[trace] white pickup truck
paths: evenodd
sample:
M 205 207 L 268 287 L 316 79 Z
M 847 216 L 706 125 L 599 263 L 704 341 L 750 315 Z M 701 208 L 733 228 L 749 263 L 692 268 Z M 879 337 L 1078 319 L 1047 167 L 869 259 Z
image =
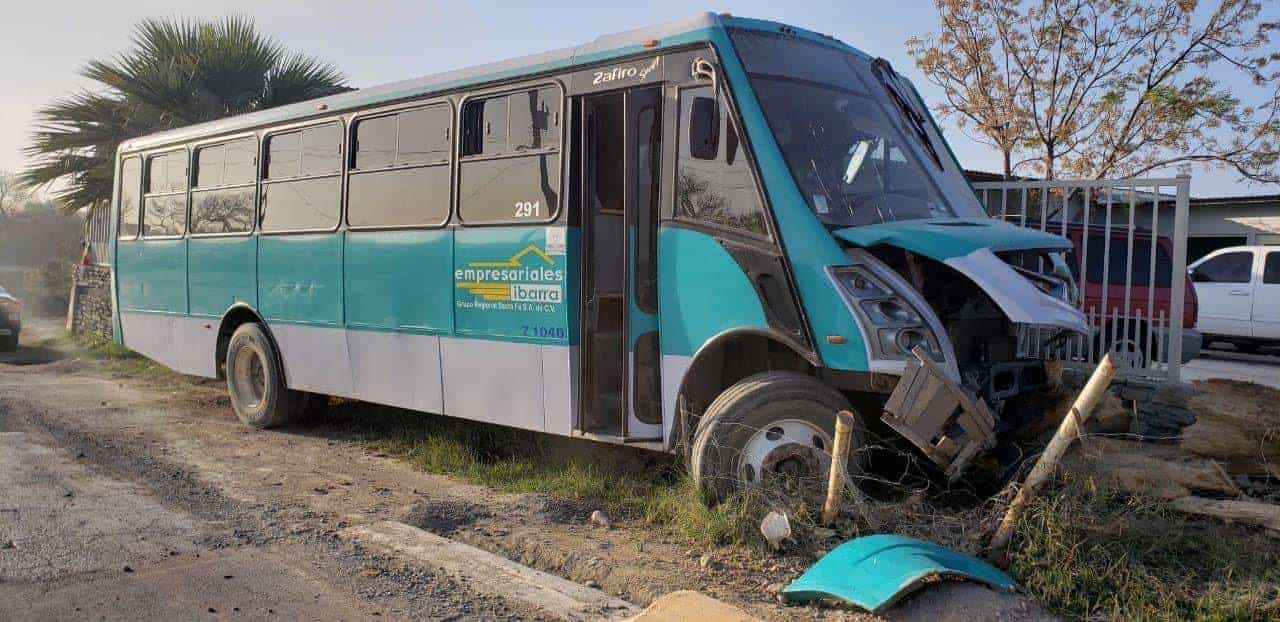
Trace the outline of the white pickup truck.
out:
M 1199 303 L 1198 328 L 1203 334 L 1205 347 L 1212 341 L 1230 342 L 1242 352 L 1255 352 L 1265 345 L 1280 345 L 1280 246 L 1236 246 L 1217 250 L 1192 264 L 1188 269 L 1194 285 Z

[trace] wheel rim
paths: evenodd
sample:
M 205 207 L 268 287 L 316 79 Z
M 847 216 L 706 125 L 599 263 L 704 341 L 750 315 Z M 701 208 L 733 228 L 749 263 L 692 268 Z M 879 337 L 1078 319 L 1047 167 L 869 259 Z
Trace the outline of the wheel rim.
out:
M 831 435 L 819 426 L 804 420 L 787 419 L 774 422 L 755 432 L 747 442 L 741 455 L 738 467 L 739 480 L 749 485 L 758 485 L 770 476 L 781 474 L 792 476 L 821 475 L 829 468 L 832 443 Z
M 262 405 L 266 391 L 266 381 L 265 360 L 263 354 L 255 348 L 249 347 L 244 347 L 237 351 L 235 358 L 234 383 L 234 389 L 239 402 L 249 409 L 256 409 Z

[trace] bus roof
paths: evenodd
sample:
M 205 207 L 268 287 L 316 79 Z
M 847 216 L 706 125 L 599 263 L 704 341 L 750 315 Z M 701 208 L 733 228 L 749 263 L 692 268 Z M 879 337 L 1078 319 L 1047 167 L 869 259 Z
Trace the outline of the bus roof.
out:
M 865 56 L 863 53 L 828 36 L 773 22 L 733 17 L 706 12 L 678 20 L 598 37 L 589 43 L 481 65 L 375 86 L 169 130 L 123 141 L 118 151 L 136 151 L 205 137 L 231 133 L 409 99 L 452 89 L 581 65 L 711 39 L 713 30 L 734 27 L 778 31 L 781 27 L 791 35 L 819 41 Z M 643 43 L 651 39 L 659 41 L 657 48 L 645 48 Z

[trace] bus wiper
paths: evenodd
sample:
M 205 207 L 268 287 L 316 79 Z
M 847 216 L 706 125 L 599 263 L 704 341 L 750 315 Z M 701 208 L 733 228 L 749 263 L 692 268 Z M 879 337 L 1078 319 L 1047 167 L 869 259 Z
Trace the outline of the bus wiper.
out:
M 885 58 L 876 58 L 872 63 L 872 68 L 901 113 L 915 133 L 920 143 L 924 146 L 939 169 L 943 168 L 940 156 L 928 132 L 926 119 L 910 104 L 906 95 L 902 93 L 897 74 Z

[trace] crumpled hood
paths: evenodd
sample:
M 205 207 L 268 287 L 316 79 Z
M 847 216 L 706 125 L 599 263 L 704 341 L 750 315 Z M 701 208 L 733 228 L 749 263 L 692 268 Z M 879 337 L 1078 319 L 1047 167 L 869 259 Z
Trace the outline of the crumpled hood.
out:
M 1013 322 L 1060 327 L 1082 333 L 1089 333 L 1088 325 L 1082 313 L 1069 303 L 1044 293 L 995 254 L 999 251 L 1031 249 L 1071 249 L 1071 243 L 1063 237 L 1009 224 L 995 219 L 936 219 L 900 221 L 834 230 L 833 235 L 837 238 L 864 248 L 887 244 L 939 261 L 963 274 L 984 290 Z
M 1070 249 L 1072 244 L 1065 238 L 1025 227 L 1015 226 L 996 219 L 954 219 L 908 220 L 839 229 L 832 232 L 836 237 L 861 247 L 868 248 L 882 244 L 887 244 L 944 262 L 950 258 L 967 255 L 979 249 L 985 248 L 996 252 L 1008 250 L 1033 249 Z

